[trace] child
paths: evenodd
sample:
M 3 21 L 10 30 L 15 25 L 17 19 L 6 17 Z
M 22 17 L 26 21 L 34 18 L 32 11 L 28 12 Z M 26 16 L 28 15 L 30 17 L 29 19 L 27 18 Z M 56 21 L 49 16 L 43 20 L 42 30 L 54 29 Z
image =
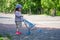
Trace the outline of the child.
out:
M 21 14 L 21 8 L 23 7 L 19 4 L 16 5 L 16 9 L 15 9 L 15 23 L 16 23 L 17 33 L 16 34 L 18 34 L 19 33 L 18 31 L 18 28 L 21 28 L 22 27 L 22 21 L 23 21 L 22 18 L 23 18 L 22 14 Z M 20 33 L 21 33 L 21 32 Z

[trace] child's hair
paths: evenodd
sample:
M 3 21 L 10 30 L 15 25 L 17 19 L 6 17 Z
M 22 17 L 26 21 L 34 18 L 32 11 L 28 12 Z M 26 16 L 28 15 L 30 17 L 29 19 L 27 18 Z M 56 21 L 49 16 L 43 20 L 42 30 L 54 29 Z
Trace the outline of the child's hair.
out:
M 15 11 L 19 11 L 19 8 L 16 8 Z

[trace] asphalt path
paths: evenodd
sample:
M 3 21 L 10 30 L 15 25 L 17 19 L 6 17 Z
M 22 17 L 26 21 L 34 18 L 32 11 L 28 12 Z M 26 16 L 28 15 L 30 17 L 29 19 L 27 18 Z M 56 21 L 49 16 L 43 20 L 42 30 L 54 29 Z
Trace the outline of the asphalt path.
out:
M 37 15 L 24 15 L 23 14 L 24 18 L 33 23 L 36 24 L 35 26 L 31 31 L 31 35 L 27 36 L 27 34 L 26 34 L 28 30 L 25 26 L 23 23 L 23 27 L 18 29 L 20 30 L 19 31 L 23 32 L 22 33 L 19 38 L 22 40 L 60 40 L 60 16 L 53 17 L 51 16 Z M 14 20 L 14 14 L 0 14 L 0 35 L 1 33 L 5 35 L 7 33 L 12 34 L 10 35 L 15 35 L 16 30 L 16 26 Z M 18 40 L 16 39 L 14 38 L 14 40 Z

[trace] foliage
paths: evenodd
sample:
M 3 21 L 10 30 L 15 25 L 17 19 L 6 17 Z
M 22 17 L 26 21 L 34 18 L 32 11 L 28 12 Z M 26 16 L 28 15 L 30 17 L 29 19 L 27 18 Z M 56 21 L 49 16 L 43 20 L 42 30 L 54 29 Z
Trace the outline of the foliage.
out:
M 56 11 L 60 11 L 60 0 L 8 0 L 10 1 L 6 0 L 0 0 L 0 12 L 13 12 L 15 8 L 15 5 L 18 3 L 22 5 L 23 6 L 22 11 L 22 13 L 27 13 L 38 14 L 42 14 L 41 10 L 42 12 L 43 10 L 45 14 L 46 12 L 46 14 L 50 15 L 50 11 L 51 9 L 55 8 L 56 10 Z M 57 13 L 58 12 L 56 12 L 56 13 Z M 48 14 L 48 13 L 49 13 L 49 14 Z

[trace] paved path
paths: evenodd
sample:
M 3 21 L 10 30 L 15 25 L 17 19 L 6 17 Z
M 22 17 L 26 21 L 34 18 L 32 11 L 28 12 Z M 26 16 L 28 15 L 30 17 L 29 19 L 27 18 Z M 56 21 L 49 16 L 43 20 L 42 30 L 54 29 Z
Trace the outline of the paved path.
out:
M 28 17 L 24 17 L 27 19 L 35 23 L 35 24 L 39 24 L 40 26 L 38 27 L 41 27 L 41 25 L 44 27 L 55 28 L 60 28 L 60 24 L 59 26 L 60 22 L 60 17 L 59 16 L 55 17 L 48 16 L 38 15 L 36 15 L 32 16 L 34 15 L 29 16 L 28 14 Z M 44 25 L 45 26 L 43 26 L 43 25 Z
M 60 17 L 59 16 L 55 17 L 48 16 L 38 15 L 24 15 L 24 18 L 36 24 L 36 27 L 35 28 L 31 30 L 31 35 L 27 36 L 26 33 L 27 33 L 27 29 L 23 24 L 23 27 L 19 30 L 22 32 L 22 36 L 21 34 L 19 38 L 22 40 L 60 40 Z M 12 35 L 15 35 L 16 29 L 16 27 L 14 21 L 14 15 L 12 14 L 0 14 L 0 33 L 4 34 L 9 33 Z M 16 39 L 15 39 L 16 37 L 17 39 L 17 36 L 13 36 L 15 40 L 18 40 Z

